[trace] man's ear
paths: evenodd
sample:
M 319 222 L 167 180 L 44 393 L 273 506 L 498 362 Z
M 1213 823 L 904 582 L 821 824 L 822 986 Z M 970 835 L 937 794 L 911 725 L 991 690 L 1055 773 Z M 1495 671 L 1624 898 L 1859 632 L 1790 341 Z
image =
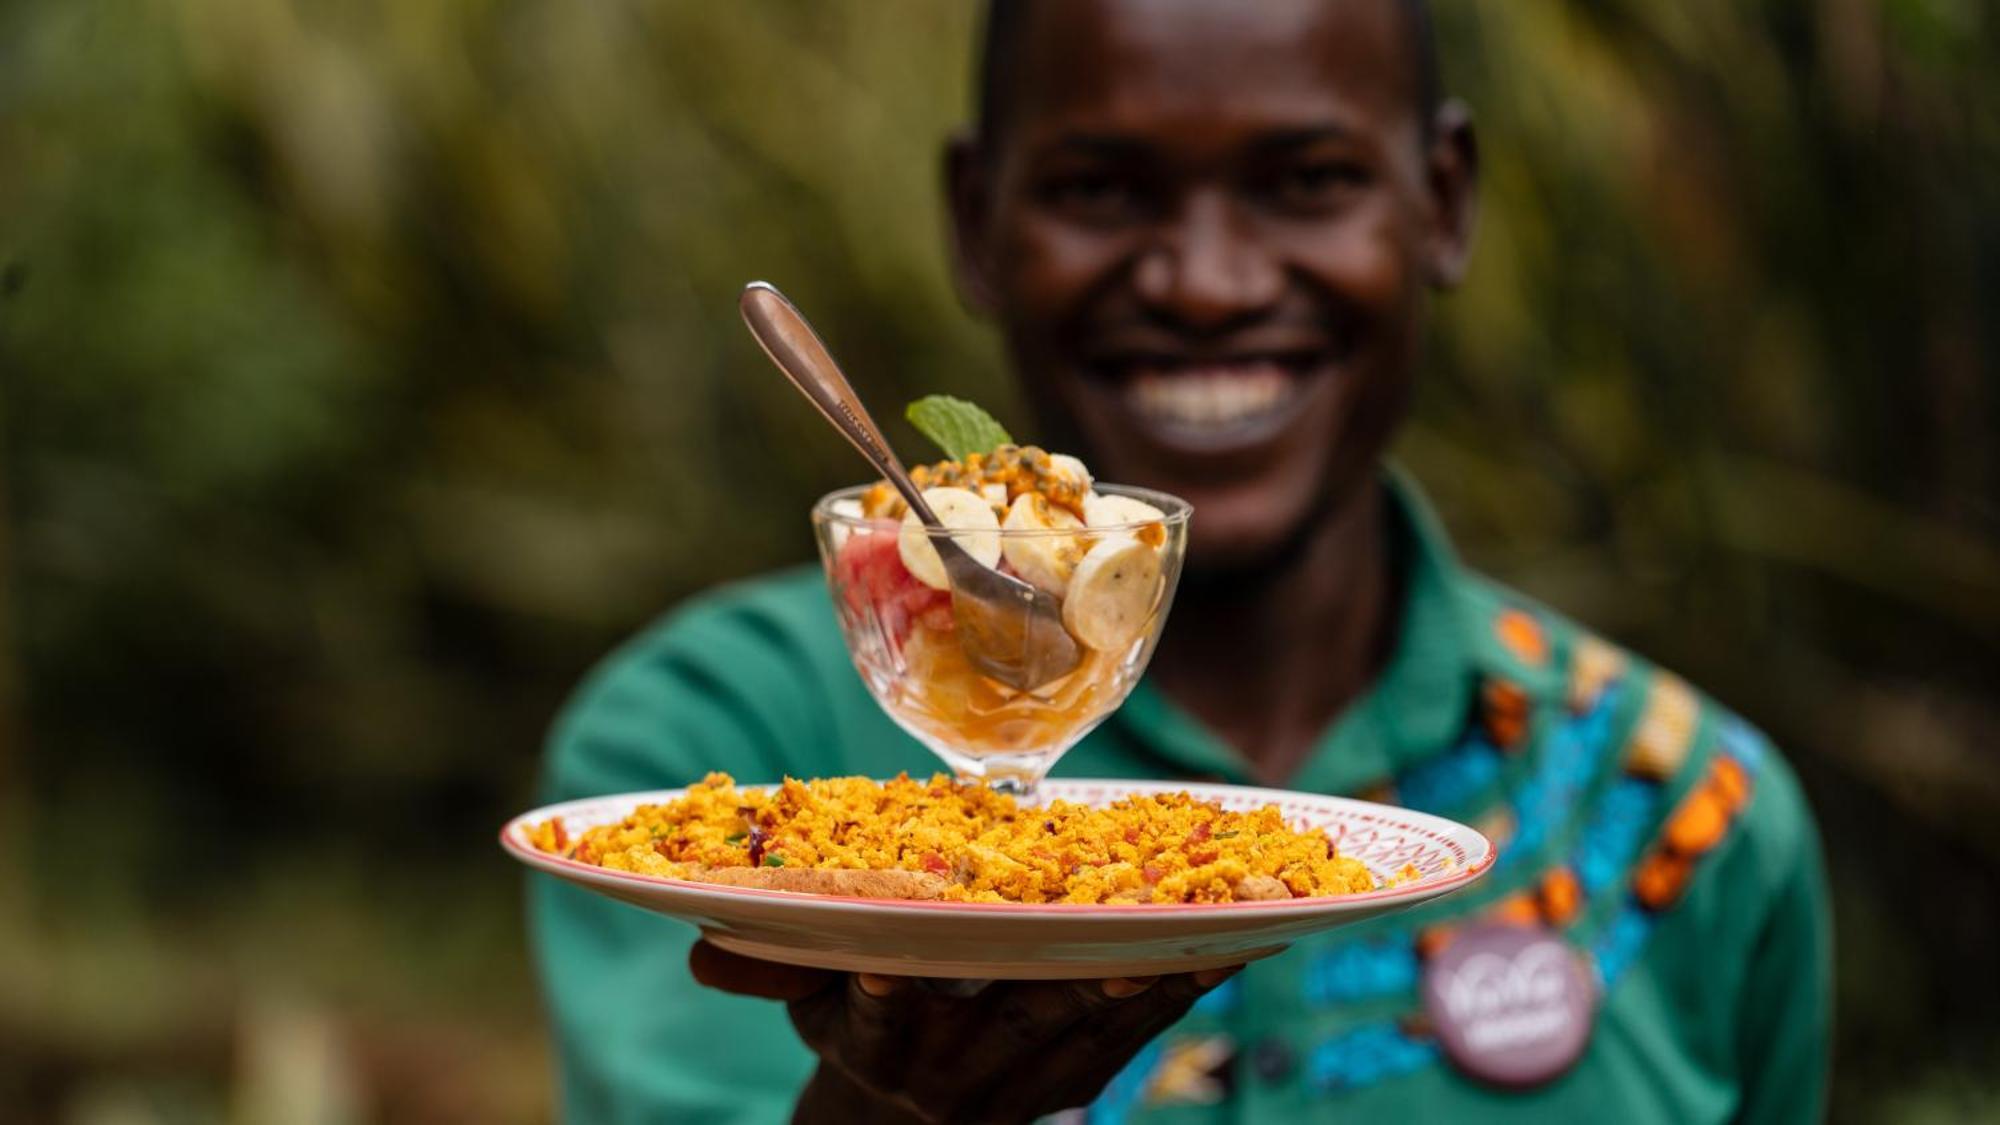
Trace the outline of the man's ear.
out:
M 991 167 L 976 137 L 969 131 L 960 131 L 948 141 L 944 156 L 944 179 L 954 272 L 963 300 L 976 311 L 989 314 L 995 309 L 997 287 L 993 285 L 990 211 L 992 200 Z
M 1433 123 L 1431 139 L 1426 156 L 1426 177 L 1432 220 L 1425 265 L 1428 283 L 1440 289 L 1454 288 L 1463 280 L 1469 260 L 1478 216 L 1479 148 L 1469 109 L 1461 101 L 1449 100 L 1440 106 Z

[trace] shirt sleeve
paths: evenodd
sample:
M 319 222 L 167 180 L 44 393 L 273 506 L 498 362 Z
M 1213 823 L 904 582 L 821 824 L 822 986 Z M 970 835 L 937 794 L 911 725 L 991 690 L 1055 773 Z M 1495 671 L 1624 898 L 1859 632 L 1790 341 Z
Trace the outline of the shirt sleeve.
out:
M 1794 779 L 1787 771 L 1775 774 L 1760 792 L 1760 799 L 1773 801 L 1775 818 L 1789 823 L 1791 847 L 1781 850 L 1773 865 L 1769 908 L 1752 954 L 1742 995 L 1737 1039 L 1743 1090 L 1738 1120 L 1753 1125 L 1818 1121 L 1824 1119 L 1831 1030 L 1831 927 L 1823 859 L 1814 822 Z
M 538 874 L 530 876 L 529 905 L 534 953 L 555 1038 L 565 1121 L 610 1123 L 670 1121 L 758 1122 L 787 1120 L 812 1064 L 778 1003 L 727 995 L 697 986 L 686 969 L 686 955 L 696 936 L 694 928 Z M 781 631 L 710 605 L 676 617 L 613 656 L 582 688 L 552 733 L 542 794 L 550 802 L 604 793 L 681 786 L 719 768 L 743 777 L 773 776 L 811 764 L 798 761 L 813 725 L 810 674 Z

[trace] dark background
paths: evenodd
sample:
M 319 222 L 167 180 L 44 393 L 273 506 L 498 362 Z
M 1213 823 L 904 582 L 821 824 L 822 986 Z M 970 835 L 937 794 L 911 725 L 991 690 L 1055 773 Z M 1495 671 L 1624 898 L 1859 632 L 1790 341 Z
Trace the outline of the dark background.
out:
M 965 111 L 972 5 L 961 2 L 16 0 L 0 7 L 0 1105 L 70 1122 L 546 1120 L 552 1081 L 519 922 L 521 877 L 492 844 L 498 822 L 530 803 L 541 735 L 568 688 L 607 647 L 693 589 L 809 557 L 806 505 L 862 467 L 758 356 L 733 315 L 735 289 L 760 275 L 786 286 L 884 407 L 931 390 L 974 396 L 1026 430 L 988 334 L 963 313 L 943 271 L 936 150 Z M 1995 312 L 2000 303 L 2000 15 L 1979 0 L 1438 0 L 1448 80 L 1477 110 L 1488 156 L 1484 220 L 1469 286 L 1442 306 L 1417 419 L 1401 446 L 1475 563 L 1684 673 L 1770 730 L 1804 776 L 1831 852 L 1839 928 L 1838 1118 L 1940 1122 L 2000 1113 L 2000 761 L 2000 469 Z

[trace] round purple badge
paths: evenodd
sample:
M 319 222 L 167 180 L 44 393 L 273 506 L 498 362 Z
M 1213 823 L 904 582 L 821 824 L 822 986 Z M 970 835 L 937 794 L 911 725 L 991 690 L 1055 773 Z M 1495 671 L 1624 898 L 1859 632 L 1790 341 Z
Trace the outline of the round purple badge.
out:
M 1561 1075 L 1579 1058 L 1592 1032 L 1597 995 L 1594 979 L 1573 949 L 1544 927 L 1484 924 L 1466 927 L 1427 963 L 1423 987 L 1424 1004 L 1446 1055 L 1466 1075 L 1491 1084 L 1515 1088 L 1541 1085 Z

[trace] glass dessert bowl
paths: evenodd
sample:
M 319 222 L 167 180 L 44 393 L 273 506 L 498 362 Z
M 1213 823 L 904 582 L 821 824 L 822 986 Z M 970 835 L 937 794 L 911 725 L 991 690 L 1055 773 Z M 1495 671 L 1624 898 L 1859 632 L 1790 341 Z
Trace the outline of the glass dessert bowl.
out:
M 996 789 L 1026 795 L 1065 752 L 1120 705 L 1143 673 L 1170 607 L 1185 555 L 1190 506 L 1177 498 L 1150 490 L 1093 483 L 1079 461 L 1030 447 L 1003 446 L 988 455 L 920 467 L 911 474 L 946 528 L 929 530 L 909 516 L 901 499 L 883 483 L 831 492 L 814 506 L 812 522 L 840 626 L 863 682 L 892 719 L 943 759 L 960 778 L 985 780 Z M 1077 642 L 1078 662 L 1069 672 L 1028 691 L 1011 687 L 977 671 L 960 642 L 948 579 L 931 539 L 950 537 L 980 562 L 1022 579 L 1061 600 L 1064 630 Z

